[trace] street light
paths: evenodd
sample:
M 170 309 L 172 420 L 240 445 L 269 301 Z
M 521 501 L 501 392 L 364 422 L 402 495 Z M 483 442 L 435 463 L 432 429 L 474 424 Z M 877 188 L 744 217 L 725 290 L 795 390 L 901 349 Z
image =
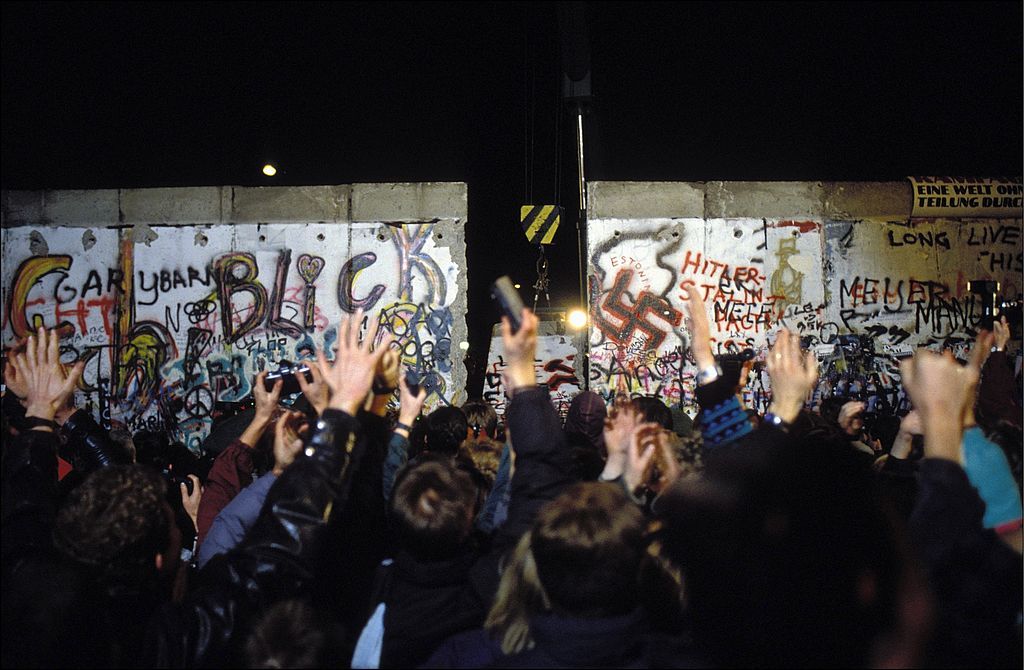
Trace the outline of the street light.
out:
M 568 323 L 572 329 L 579 330 L 585 327 L 588 322 L 588 317 L 585 311 L 581 309 L 572 309 L 568 315 Z

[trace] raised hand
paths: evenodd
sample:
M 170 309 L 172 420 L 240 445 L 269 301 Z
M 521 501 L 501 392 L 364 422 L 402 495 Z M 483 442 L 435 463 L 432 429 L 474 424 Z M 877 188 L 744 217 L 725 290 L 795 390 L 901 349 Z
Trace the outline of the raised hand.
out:
M 302 435 L 308 428 L 305 419 L 305 415 L 301 412 L 290 410 L 285 410 L 275 423 L 274 430 L 274 445 L 273 450 L 275 461 L 273 472 L 279 476 L 295 459 L 303 445 Z
M 536 383 L 536 375 L 534 365 L 534 361 L 536 349 L 538 320 L 531 310 L 524 308 L 522 314 L 522 324 L 518 331 L 512 333 L 511 325 L 507 317 L 502 316 L 501 332 L 503 343 L 504 354 L 508 362 L 507 372 L 513 388 L 532 386 Z
M 27 336 L 25 351 L 16 356 L 19 379 L 24 385 L 26 412 L 26 417 L 34 417 L 52 421 L 58 411 L 67 403 L 84 368 L 84 363 L 79 362 L 68 371 L 59 361 L 59 336 L 56 330 L 47 331 L 41 327 L 37 334 Z
M 189 474 L 188 477 L 192 482 L 192 493 L 189 494 L 187 485 L 184 482 L 179 484 L 183 508 L 186 512 L 192 521 L 195 529 L 198 529 L 198 512 L 203 492 L 199 478 L 193 474 Z
M 641 424 L 641 416 L 632 406 L 626 396 L 616 396 L 615 402 L 605 421 L 604 428 L 604 438 L 607 455 L 605 467 L 600 478 L 607 480 L 612 480 L 623 475 L 626 469 L 629 448 L 634 430 Z
M 919 349 L 912 358 L 901 361 L 900 368 L 904 387 L 920 416 L 925 439 L 925 456 L 960 462 L 960 447 L 965 415 L 974 398 L 974 390 L 978 382 L 979 374 L 975 365 L 960 366 L 948 351 L 941 354 Z
M 657 423 L 643 423 L 635 426 L 631 432 L 629 444 L 626 454 L 626 464 L 623 476 L 627 488 L 630 492 L 634 492 L 649 479 L 649 471 L 654 462 L 658 447 L 660 427 Z
M 406 376 L 403 372 L 398 379 L 400 404 L 398 422 L 410 426 L 411 426 L 419 415 L 425 402 L 427 395 L 425 388 L 420 385 L 415 395 L 406 383 Z M 408 372 L 407 368 L 404 372 Z
M 1005 316 L 1001 316 L 999 320 L 993 323 L 994 345 L 998 351 L 1004 351 L 1011 335 L 1010 327 Z
M 864 424 L 862 415 L 866 407 L 866 403 L 859 401 L 849 401 L 841 407 L 837 420 L 840 427 L 848 436 L 854 436 L 859 434 Z
M 314 363 L 309 366 L 309 375 L 312 377 L 312 381 L 307 381 L 305 374 L 300 373 L 295 376 L 304 396 L 319 416 L 327 408 L 329 400 L 329 389 L 324 380 L 323 375 L 318 364 Z
M 268 371 L 264 370 L 257 375 L 253 387 L 253 393 L 255 408 L 255 412 L 252 420 L 240 436 L 239 441 L 250 447 L 255 447 L 268 427 L 274 419 L 278 410 L 278 403 L 284 383 L 281 379 L 277 380 L 269 392 L 266 388 L 265 381 Z
M 890 450 L 890 455 L 897 459 L 905 459 L 909 457 L 912 451 L 913 439 L 914 435 L 923 435 L 923 428 L 920 415 L 917 410 L 913 410 L 901 419 L 900 427 Z
M 19 373 L 16 360 L 16 354 L 9 352 L 4 365 L 4 382 L 7 391 L 13 394 L 20 399 L 26 398 L 27 394 L 27 386 L 23 374 Z
M 268 422 L 273 418 L 279 401 L 284 382 L 281 378 L 277 380 L 270 391 L 267 391 L 265 381 L 268 371 L 264 370 L 257 375 L 255 384 L 253 390 L 256 417 Z
M 390 395 L 399 385 L 400 357 L 397 351 L 388 348 L 383 354 L 379 360 L 374 379 L 374 392 L 379 394 Z
M 768 354 L 767 369 L 770 377 L 772 390 L 772 400 L 769 411 L 788 423 L 796 419 L 808 395 L 817 382 L 817 363 L 813 352 L 802 352 L 799 335 L 791 333 L 783 327 L 779 332 L 775 343 Z
M 703 370 L 714 366 L 715 362 L 711 346 L 711 336 L 709 322 L 705 305 L 699 294 L 699 288 L 694 286 L 681 289 L 686 296 L 689 315 L 689 323 L 691 334 L 691 340 L 690 344 L 691 352 L 699 369 Z
M 333 362 L 328 362 L 321 350 L 317 355 L 318 362 L 325 381 L 331 392 L 328 408 L 338 409 L 354 415 L 363 404 L 371 388 L 374 375 L 380 359 L 388 349 L 393 337 L 389 333 L 378 346 L 376 351 L 371 350 L 369 337 L 362 344 L 359 340 L 359 329 L 362 318 L 361 308 L 354 316 L 342 322 L 339 326 L 339 337 L 336 347 L 337 354 Z
M 655 468 L 652 476 L 646 477 L 646 484 L 654 493 L 659 494 L 678 480 L 683 472 L 676 458 L 671 445 L 669 431 L 662 428 L 657 432 L 656 447 L 653 460 Z

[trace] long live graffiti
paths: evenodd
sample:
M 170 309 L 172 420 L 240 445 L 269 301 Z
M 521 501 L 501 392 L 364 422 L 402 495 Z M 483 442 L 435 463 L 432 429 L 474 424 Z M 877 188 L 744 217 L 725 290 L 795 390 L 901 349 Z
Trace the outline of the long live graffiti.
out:
M 589 380 L 591 387 L 607 397 L 623 386 L 633 393 L 654 395 L 694 413 L 693 364 L 687 358 L 686 293 L 696 290 L 706 304 L 716 354 L 735 354 L 750 349 L 760 360 L 781 326 L 800 334 L 805 345 L 817 352 L 820 368 L 818 398 L 834 393 L 857 393 L 879 408 L 893 409 L 905 400 L 899 394 L 898 359 L 918 347 L 951 348 L 960 353 L 969 345 L 982 316 L 981 299 L 967 290 L 969 280 L 990 279 L 1000 281 L 1002 295 L 1016 298 L 1021 292 L 1021 220 L 821 221 L 750 219 L 603 219 L 588 221 L 591 319 Z M 760 365 L 755 367 L 743 392 L 751 405 L 763 410 L 770 401 L 770 384 Z
M 166 430 L 193 450 L 199 450 L 217 415 L 250 397 L 253 380 L 258 371 L 312 357 L 317 350 L 331 348 L 340 319 L 362 309 L 365 337 L 380 338 L 390 331 L 405 365 L 419 372 L 428 393 L 428 407 L 450 402 L 464 380 L 452 364 L 451 339 L 464 333 L 464 301 L 458 296 L 459 262 L 465 251 L 436 244 L 433 224 L 400 225 L 370 224 L 281 224 L 252 226 L 157 227 L 147 241 L 136 243 L 130 229 L 18 228 L 3 230 L 3 340 L 5 349 L 35 328 L 61 326 L 72 334 L 62 340 L 62 360 L 87 362 L 76 400 L 93 411 L 108 426 L 118 422 L 131 430 Z

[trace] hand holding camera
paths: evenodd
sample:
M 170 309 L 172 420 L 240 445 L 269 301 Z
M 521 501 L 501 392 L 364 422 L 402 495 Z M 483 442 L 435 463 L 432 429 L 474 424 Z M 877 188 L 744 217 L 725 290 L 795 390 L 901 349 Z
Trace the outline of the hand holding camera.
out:
M 515 333 L 522 327 L 522 313 L 525 308 L 523 301 L 508 276 L 504 275 L 496 280 L 492 286 L 491 291 L 492 298 L 497 301 L 504 317 L 508 319 L 511 326 L 511 333 Z
M 283 383 L 281 395 L 291 395 L 297 393 L 301 390 L 301 380 L 312 381 L 310 367 L 302 362 L 294 364 L 286 360 L 281 360 L 277 370 L 268 372 L 264 384 L 266 391 L 271 391 L 279 379 Z
M 269 371 L 264 370 L 258 374 L 254 385 L 253 392 L 255 407 L 255 414 L 254 421 L 258 420 L 268 423 L 272 420 L 283 390 L 285 383 L 279 376 L 274 382 L 268 384 Z
M 419 374 L 407 369 L 404 374 L 399 377 L 399 396 L 400 400 L 399 415 L 399 423 L 411 426 L 421 412 L 427 396 L 426 390 L 419 385 Z

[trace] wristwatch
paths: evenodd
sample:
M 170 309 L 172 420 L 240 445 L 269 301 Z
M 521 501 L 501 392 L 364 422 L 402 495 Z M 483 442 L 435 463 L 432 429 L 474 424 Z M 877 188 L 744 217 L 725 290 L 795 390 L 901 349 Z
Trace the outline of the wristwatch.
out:
M 721 367 L 716 363 L 714 366 L 702 369 L 697 373 L 696 377 L 697 385 L 702 386 L 714 381 L 720 377 L 722 373 Z
M 790 426 L 790 424 L 777 415 L 769 411 L 768 413 L 764 414 L 762 418 L 763 423 L 773 426 L 787 433 Z

